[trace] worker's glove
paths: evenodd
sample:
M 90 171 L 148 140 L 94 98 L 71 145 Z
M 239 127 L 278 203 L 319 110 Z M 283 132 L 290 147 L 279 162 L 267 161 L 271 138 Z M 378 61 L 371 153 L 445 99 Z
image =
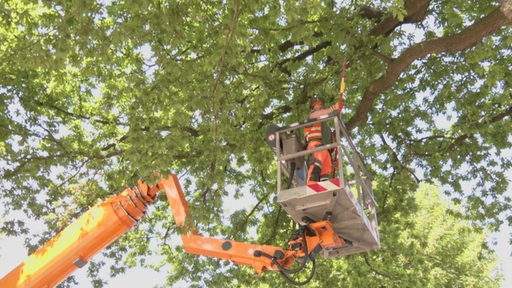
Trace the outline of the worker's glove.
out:
M 342 109 L 343 107 L 344 106 L 342 101 L 339 101 L 336 103 L 332 106 L 331 105 L 331 110 L 334 111 L 334 110 L 338 110 L 338 111 Z

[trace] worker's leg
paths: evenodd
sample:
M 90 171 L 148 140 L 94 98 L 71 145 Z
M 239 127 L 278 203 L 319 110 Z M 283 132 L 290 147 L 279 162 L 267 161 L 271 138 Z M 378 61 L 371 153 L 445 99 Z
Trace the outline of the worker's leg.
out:
M 320 181 L 321 169 L 321 164 L 316 162 L 312 164 L 309 167 L 307 184 L 311 184 Z
M 329 153 L 328 150 L 322 150 L 324 151 L 319 151 L 318 159 L 321 161 L 322 165 L 320 177 L 320 181 L 325 181 L 329 179 L 330 177 L 331 172 L 332 168 L 331 158 Z
M 311 155 L 309 155 L 310 163 L 308 171 L 307 184 L 315 183 L 316 182 L 320 181 L 320 176 L 322 168 L 322 165 L 320 160 L 316 158 L 317 154 L 318 153 L 314 153 Z M 307 149 L 309 150 L 321 145 L 321 142 L 317 141 L 312 141 L 308 143 Z
M 332 167 L 331 159 L 328 150 L 324 150 L 313 153 L 313 160 L 309 167 L 307 184 L 315 183 L 315 182 L 327 180 L 329 179 L 331 173 Z M 321 145 L 321 142 L 317 141 L 313 141 L 308 144 L 307 149 L 312 149 Z

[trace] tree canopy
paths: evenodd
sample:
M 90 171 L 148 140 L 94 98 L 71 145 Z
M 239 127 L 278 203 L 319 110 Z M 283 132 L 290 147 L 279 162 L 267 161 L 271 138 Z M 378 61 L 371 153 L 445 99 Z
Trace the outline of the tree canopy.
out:
M 451 214 L 476 226 L 497 229 L 505 220 L 512 225 L 511 198 L 505 194 L 509 186 L 512 161 L 510 157 L 512 100 L 511 86 L 512 1 L 438 1 L 416 0 L 392 1 L 90 1 L 9 0 L 0 2 L 0 104 L 4 112 L 0 116 L 0 174 L 4 192 L 0 196 L 4 205 L 3 235 L 27 235 L 27 244 L 32 251 L 92 205 L 153 172 L 173 172 L 185 178 L 184 187 L 198 225 L 209 234 L 268 243 L 279 243 L 289 237 L 290 221 L 274 200 L 276 188 L 274 155 L 264 142 L 264 132 L 271 123 L 283 125 L 306 119 L 310 96 L 321 95 L 329 102 L 337 101 L 341 64 L 347 63 L 347 88 L 343 118 L 372 173 L 383 239 L 393 242 L 402 237 L 416 238 L 408 230 L 407 220 L 417 213 L 416 191 L 421 181 L 441 184 L 444 194 L 458 205 Z M 163 255 L 177 270 L 169 274 L 170 282 L 186 274 L 191 282 L 211 281 L 212 286 L 222 284 L 221 272 L 244 280 L 252 276 L 248 270 L 227 268 L 226 263 L 181 254 L 179 248 L 166 245 L 177 232 L 165 202 L 160 200 L 139 228 L 126 235 L 104 254 L 118 260 L 113 274 L 154 254 Z M 323 273 L 333 269 L 352 270 L 351 277 L 364 277 L 363 271 L 372 270 L 376 277 L 393 279 L 374 266 L 383 257 L 409 257 L 413 268 L 415 261 L 424 261 L 422 255 L 395 255 L 401 251 L 390 251 L 355 257 L 350 268 L 341 259 L 328 264 Z M 224 202 L 249 196 L 257 200 L 253 207 L 240 207 L 226 219 Z M 32 238 L 25 219 L 45 222 L 46 232 Z M 444 269 L 431 267 L 427 273 L 446 273 Z M 392 277 L 414 277 L 406 271 Z M 274 281 L 274 276 L 265 276 L 260 281 Z M 101 268 L 91 264 L 91 271 Z

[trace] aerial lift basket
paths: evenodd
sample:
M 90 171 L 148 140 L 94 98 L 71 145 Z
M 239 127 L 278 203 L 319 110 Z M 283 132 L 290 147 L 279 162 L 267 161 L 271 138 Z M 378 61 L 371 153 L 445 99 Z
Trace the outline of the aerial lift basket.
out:
M 280 128 L 272 127 L 267 134 L 267 142 L 273 149 L 277 159 L 278 202 L 294 221 L 302 225 L 313 222 L 325 220 L 330 220 L 336 233 L 346 241 L 346 245 L 332 249 L 325 249 L 319 254 L 325 258 L 346 255 L 374 250 L 380 248 L 380 242 L 377 219 L 376 204 L 373 193 L 371 176 L 365 166 L 345 126 L 336 113 Z M 322 150 L 330 150 L 334 156 L 335 171 L 332 179 L 311 184 L 306 184 L 307 166 L 307 157 L 312 157 L 313 153 Z M 330 141 L 314 149 L 304 150 L 304 145 L 297 139 L 304 128 L 318 122 L 326 122 L 334 129 Z

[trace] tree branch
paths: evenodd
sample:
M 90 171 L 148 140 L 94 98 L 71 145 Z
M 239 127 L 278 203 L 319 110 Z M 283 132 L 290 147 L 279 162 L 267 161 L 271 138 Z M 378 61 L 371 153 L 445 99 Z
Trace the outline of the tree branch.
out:
M 368 254 L 364 254 L 365 263 L 367 264 L 367 265 L 371 270 L 373 272 L 376 274 L 386 278 L 391 279 L 396 281 L 400 281 L 401 279 L 397 277 L 395 277 L 391 275 L 381 272 L 374 268 L 372 264 L 370 262 L 368 256 Z
M 398 79 L 401 73 L 414 61 L 434 53 L 458 52 L 473 47 L 485 37 L 493 34 L 502 27 L 511 24 L 512 20 L 505 17 L 505 15 L 498 8 L 486 16 L 474 23 L 458 34 L 421 42 L 407 49 L 397 58 L 392 60 L 385 74 L 369 85 L 362 98 L 357 108 L 353 117 L 347 121 L 347 128 L 351 130 L 360 125 L 366 123 L 370 111 L 373 107 L 373 105 L 378 96 L 392 87 Z
M 370 35 L 375 36 L 387 36 L 391 33 L 398 27 L 403 24 L 408 23 L 417 23 L 423 20 L 431 0 L 409 0 L 404 3 L 406 11 L 406 15 L 402 21 L 396 17 L 391 15 L 385 18 L 377 25 L 370 31 Z
M 439 140 L 441 144 L 439 145 L 441 153 L 447 153 L 447 152 L 455 149 L 459 146 L 467 139 L 475 134 L 462 134 L 456 137 L 452 137 L 441 135 L 433 135 L 425 137 L 418 139 L 406 139 L 405 141 L 408 148 L 407 149 L 413 156 L 424 157 L 430 157 L 434 156 L 430 153 L 419 153 L 412 148 L 418 143 L 423 143 L 428 142 L 432 140 Z M 482 129 L 483 125 L 489 125 L 501 121 L 505 118 L 512 115 L 512 107 L 507 107 L 505 110 L 495 115 L 489 119 L 483 119 L 475 123 L 468 123 L 467 126 L 470 127 L 474 127 L 478 130 Z M 440 145 L 446 142 L 450 143 L 446 145 Z M 440 148 L 444 146 L 447 148 Z
M 510 20 L 512 20 L 512 0 L 500 0 L 500 9 L 505 16 Z
M 512 115 L 512 107 L 507 107 L 504 111 L 494 116 L 488 121 L 480 121 L 470 126 L 474 126 L 477 130 L 480 130 L 484 125 L 485 124 L 491 124 L 502 120 L 507 117 Z M 456 149 L 462 142 L 474 134 L 463 134 L 456 138 L 449 146 L 445 151 L 449 151 L 453 149 Z
M 398 172 L 405 170 L 412 175 L 417 183 L 420 183 L 420 179 L 414 174 L 414 170 L 410 168 L 401 161 L 398 155 L 394 150 L 387 142 L 382 134 L 379 134 L 379 136 L 384 145 L 390 150 L 394 160 L 400 167 L 400 169 Z M 393 177 L 391 177 L 390 184 L 391 186 L 393 179 L 392 181 Z M 395 171 L 395 167 L 393 167 L 394 172 Z
M 276 65 L 280 71 L 288 75 L 289 76 L 291 76 L 291 72 L 286 68 L 285 64 L 289 62 L 295 62 L 303 60 L 317 52 L 325 48 L 330 46 L 332 43 L 331 41 L 324 41 L 313 47 L 296 56 L 291 58 L 287 58 L 282 60 Z

